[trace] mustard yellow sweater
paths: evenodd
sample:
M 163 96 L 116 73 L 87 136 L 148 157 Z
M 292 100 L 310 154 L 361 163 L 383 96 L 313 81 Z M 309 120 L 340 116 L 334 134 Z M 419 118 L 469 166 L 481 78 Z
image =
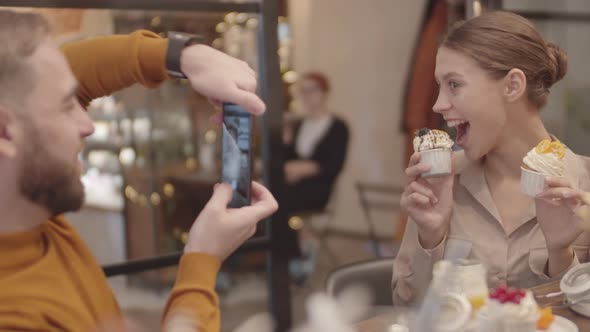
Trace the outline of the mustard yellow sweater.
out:
M 80 237 L 69 223 L 62 216 L 48 221 L 29 231 L 13 234 L 0 234 L 0 331 L 92 331 L 101 324 L 124 319 L 100 266 Z M 150 32 L 138 31 L 129 35 L 114 36 L 79 42 L 63 47 L 64 52 L 81 84 L 79 96 L 81 102 L 85 107 L 94 98 L 106 95 L 136 83 L 149 87 L 156 87 L 167 78 L 164 60 L 168 41 Z M 216 258 L 205 254 L 191 253 L 181 257 L 176 283 L 165 310 L 163 322 L 177 312 L 190 315 L 199 326 L 199 331 L 220 331 L 218 298 L 214 291 L 214 285 L 221 262 Z

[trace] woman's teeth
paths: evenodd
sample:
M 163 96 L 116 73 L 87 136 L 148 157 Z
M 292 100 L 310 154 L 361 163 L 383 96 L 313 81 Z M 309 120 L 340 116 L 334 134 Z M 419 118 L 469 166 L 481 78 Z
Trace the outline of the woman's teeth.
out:
M 448 120 L 447 123 L 448 127 L 458 127 L 458 126 L 468 122 L 469 121 L 463 120 Z

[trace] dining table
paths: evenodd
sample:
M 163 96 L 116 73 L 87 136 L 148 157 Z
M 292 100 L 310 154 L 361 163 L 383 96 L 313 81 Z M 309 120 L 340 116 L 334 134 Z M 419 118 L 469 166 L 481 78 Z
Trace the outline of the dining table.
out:
M 560 290 L 560 281 L 555 281 L 530 288 L 539 306 L 543 308 L 548 307 L 552 307 L 552 314 L 566 318 L 576 324 L 580 332 L 590 331 L 590 318 L 583 316 L 564 306 L 565 297 Z M 391 327 L 395 324 L 399 324 L 404 315 L 408 312 L 408 309 L 394 307 L 390 312 L 381 314 L 359 322 L 355 324 L 356 331 L 361 332 L 388 332 L 392 331 Z

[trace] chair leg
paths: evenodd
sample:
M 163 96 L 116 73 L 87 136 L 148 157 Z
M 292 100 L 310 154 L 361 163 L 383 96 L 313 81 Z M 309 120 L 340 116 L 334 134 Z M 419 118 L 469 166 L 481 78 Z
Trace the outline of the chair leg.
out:
M 325 248 L 326 253 L 328 254 L 328 258 L 332 265 L 337 266 L 339 265 L 339 260 L 336 255 L 330 247 L 327 241 L 330 234 L 330 228 L 335 216 L 333 211 L 329 211 L 327 218 L 328 218 L 323 228 L 320 232 L 319 236 L 320 240 L 320 248 Z
M 373 250 L 374 253 L 377 258 L 382 258 L 382 254 L 379 242 L 374 225 L 373 224 L 371 217 L 367 213 L 367 220 L 368 234 L 369 240 L 372 246 Z
M 373 251 L 374 253 L 377 258 L 381 258 L 383 257 L 378 239 L 375 237 L 371 240 L 372 248 L 373 246 Z
M 321 227 L 315 227 L 313 220 L 315 216 L 311 217 L 308 224 L 309 225 L 308 230 L 317 240 L 318 246 L 318 254 L 326 253 L 329 261 L 331 265 L 337 266 L 339 262 L 338 258 L 327 243 L 327 239 L 329 235 L 329 229 L 332 222 L 334 218 L 334 212 L 329 212 L 325 214 L 326 220 Z
M 329 234 L 327 231 L 323 231 L 320 236 L 319 249 L 320 253 L 325 252 L 327 256 L 329 263 L 334 266 L 338 266 L 339 265 L 339 261 L 336 255 L 330 247 L 328 243 L 327 244 Z

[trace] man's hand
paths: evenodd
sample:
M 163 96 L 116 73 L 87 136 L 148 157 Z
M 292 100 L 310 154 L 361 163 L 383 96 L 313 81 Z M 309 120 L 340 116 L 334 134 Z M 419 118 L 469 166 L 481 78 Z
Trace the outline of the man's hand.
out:
M 243 243 L 255 233 L 257 223 L 275 212 L 278 208 L 278 204 L 270 192 L 263 186 L 253 181 L 252 186 L 252 205 L 237 209 L 228 208 L 232 195 L 232 190 L 229 184 L 220 184 L 216 186 L 212 197 L 195 221 L 190 230 L 188 241 L 185 248 L 185 252 L 196 252 L 209 254 L 217 257 L 223 261 Z
M 182 72 L 186 75 L 190 82 L 193 89 L 206 97 L 214 104 L 218 106 L 223 102 L 235 103 L 241 106 L 254 115 L 262 114 L 265 110 L 265 103 L 255 94 L 257 87 L 256 73 L 250 68 L 246 62 L 234 58 L 209 46 L 199 44 L 187 47 L 182 52 L 180 61 Z

